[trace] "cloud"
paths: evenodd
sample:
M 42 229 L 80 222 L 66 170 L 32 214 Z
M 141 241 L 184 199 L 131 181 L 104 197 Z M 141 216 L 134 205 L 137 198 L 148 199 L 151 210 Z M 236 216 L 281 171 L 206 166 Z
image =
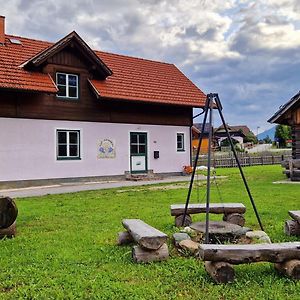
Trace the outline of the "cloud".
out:
M 165 61 L 175 64 L 205 92 L 218 92 L 223 103 L 226 118 L 230 124 L 246 124 L 254 130 L 258 125 L 262 129 L 269 126 L 266 121 L 278 107 L 298 91 L 300 59 L 300 3 L 296 0 L 177 0 L 111 0 L 107 1 L 85 0 L 75 0 L 71 2 L 60 0 L 10 0 L 12 1 L 0 0 L 1 13 L 7 17 L 7 33 L 52 41 L 58 40 L 74 29 L 95 49 Z

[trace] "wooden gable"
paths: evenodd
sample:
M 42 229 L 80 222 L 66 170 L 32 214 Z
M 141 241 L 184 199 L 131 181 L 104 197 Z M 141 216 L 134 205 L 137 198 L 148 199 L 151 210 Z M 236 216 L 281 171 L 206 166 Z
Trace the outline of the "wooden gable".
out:
M 21 65 L 24 69 L 35 70 L 39 70 L 43 69 L 46 65 L 50 63 L 57 64 L 65 66 L 85 67 L 91 73 L 93 73 L 96 78 L 105 80 L 108 76 L 112 75 L 112 71 L 110 69 L 95 53 L 83 40 L 74 30 L 73 32 L 68 35 L 56 43 L 45 49 Z

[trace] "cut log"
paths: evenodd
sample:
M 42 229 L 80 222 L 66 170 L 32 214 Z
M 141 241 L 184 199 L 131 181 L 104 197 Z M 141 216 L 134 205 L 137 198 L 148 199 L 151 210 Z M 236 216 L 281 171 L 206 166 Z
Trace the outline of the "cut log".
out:
M 15 235 L 16 237 L 16 223 L 15 221 L 12 225 L 7 228 L 1 229 L 0 230 L 0 237 L 1 239 L 5 237 L 10 238 L 14 237 Z
M 292 218 L 300 223 L 300 210 L 298 211 L 289 211 L 289 214 Z
M 134 246 L 132 250 L 132 257 L 135 263 L 146 263 L 150 262 L 167 260 L 169 256 L 169 253 L 167 244 L 165 242 L 159 249 L 155 250 L 149 250 L 145 249 L 138 245 Z
M 211 203 L 209 212 L 215 214 L 225 214 L 238 213 L 242 214 L 246 212 L 246 207 L 241 203 Z M 206 211 L 206 204 L 189 204 L 188 206 L 187 213 L 190 214 L 205 213 Z M 185 204 L 175 204 L 170 207 L 172 216 L 176 216 L 184 214 L 185 208 Z
M 141 220 L 139 219 L 124 219 L 122 222 L 123 226 L 125 227 L 136 242 L 141 246 L 147 249 L 155 250 L 160 248 L 166 241 L 168 236 L 164 233 L 147 224 Z
M 292 161 L 294 169 L 295 168 L 296 168 L 300 169 L 300 159 L 293 159 Z
M 118 234 L 117 241 L 117 245 L 127 245 L 133 242 L 134 241 L 131 235 L 126 231 L 122 232 L 119 232 Z
M 228 214 L 224 215 L 223 220 L 228 222 L 234 224 L 238 225 L 242 227 L 245 225 L 245 219 L 243 215 L 238 213 L 231 213 L 233 214 Z
M 185 226 L 183 227 L 189 226 L 192 222 L 192 218 L 191 216 L 187 214 L 185 220 L 184 224 L 182 226 L 183 216 L 185 215 L 179 215 L 175 217 L 175 225 L 176 227 L 180 227 Z
M 265 261 L 267 262 L 280 263 L 289 260 L 296 259 L 300 259 L 300 242 L 293 242 L 289 243 L 260 244 L 231 245 L 203 244 L 199 246 L 199 256 L 202 260 L 207 261 L 222 261 L 227 262 L 233 264 L 239 264 L 257 262 Z
M 216 283 L 229 283 L 234 281 L 234 278 L 235 274 L 234 269 L 232 265 L 226 262 L 216 262 L 206 261 L 205 264 L 205 268 L 208 273 Z
M 300 278 L 300 260 L 299 260 L 293 259 L 295 260 L 290 260 L 282 263 L 278 263 L 274 265 L 276 270 L 281 273 L 284 274 L 293 279 L 295 279 L 299 280 Z
M 18 210 L 14 200 L 8 197 L 3 197 L 1 198 L 0 199 L 0 229 L 8 228 L 9 227 L 14 223 L 16 219 L 18 214 Z
M 285 223 L 284 230 L 286 235 L 291 236 L 296 236 L 300 235 L 300 223 L 298 221 L 294 220 L 287 220 Z

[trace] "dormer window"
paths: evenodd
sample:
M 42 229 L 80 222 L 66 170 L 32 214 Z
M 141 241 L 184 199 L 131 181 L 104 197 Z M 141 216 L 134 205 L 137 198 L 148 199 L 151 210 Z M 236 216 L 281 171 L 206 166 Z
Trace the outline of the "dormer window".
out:
M 78 75 L 65 73 L 56 73 L 56 84 L 59 90 L 57 94 L 57 97 L 62 98 L 74 99 L 78 99 L 79 82 L 78 79 L 79 79 Z

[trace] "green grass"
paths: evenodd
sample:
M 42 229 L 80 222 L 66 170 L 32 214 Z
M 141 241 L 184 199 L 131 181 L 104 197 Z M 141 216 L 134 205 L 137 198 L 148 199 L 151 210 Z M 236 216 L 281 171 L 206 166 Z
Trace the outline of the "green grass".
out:
M 170 242 L 171 257 L 167 262 L 139 265 L 132 263 L 130 246 L 118 247 L 115 242 L 117 232 L 122 231 L 121 220 L 125 218 L 139 218 L 170 235 L 177 230 L 173 226 L 173 220 L 169 212 L 169 204 L 185 202 L 187 187 L 178 183 L 178 189 L 167 189 L 168 185 L 160 185 L 154 189 L 148 186 L 118 189 L 104 190 L 18 199 L 19 214 L 17 222 L 18 236 L 13 239 L 0 240 L 0 299 L 222 299 L 299 299 L 300 291 L 300 283 L 278 275 L 270 263 L 236 266 L 236 279 L 233 284 L 223 285 L 215 285 L 205 271 L 202 262 L 192 258 L 178 257 Z M 273 185 L 273 181 L 284 179 L 279 166 L 259 166 L 244 169 L 266 231 L 274 242 L 297 240 L 284 235 L 283 230 L 284 221 L 288 218 L 287 210 L 300 208 L 299 197 L 300 185 Z M 229 176 L 218 181 L 224 202 L 242 202 L 247 206 L 246 225 L 254 228 L 258 226 L 237 169 L 217 169 L 217 175 Z M 212 201 L 220 202 L 215 185 L 212 185 Z M 197 189 L 192 194 L 193 201 L 197 201 Z M 203 198 L 203 183 L 201 183 L 200 198 Z M 199 220 L 204 216 L 197 216 Z

